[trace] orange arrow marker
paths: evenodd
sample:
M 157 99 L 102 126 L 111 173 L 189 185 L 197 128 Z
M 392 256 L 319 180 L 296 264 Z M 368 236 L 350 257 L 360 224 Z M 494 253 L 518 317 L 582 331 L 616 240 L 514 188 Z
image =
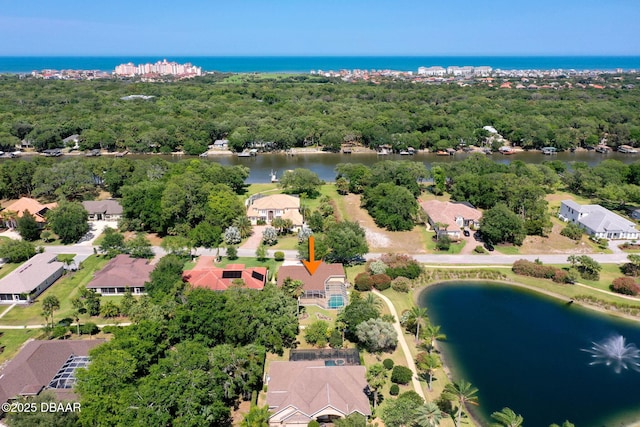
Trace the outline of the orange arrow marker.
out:
M 309 261 L 303 259 L 302 262 L 310 274 L 313 275 L 323 261 L 316 261 L 315 259 L 314 236 L 310 236 L 308 241 L 309 245 Z

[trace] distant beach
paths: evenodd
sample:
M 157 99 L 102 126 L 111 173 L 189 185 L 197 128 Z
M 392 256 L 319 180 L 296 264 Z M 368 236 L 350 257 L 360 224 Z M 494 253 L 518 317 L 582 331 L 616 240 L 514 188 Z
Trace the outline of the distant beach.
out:
M 307 73 L 319 70 L 338 70 L 345 69 L 414 71 L 423 66 L 489 66 L 494 69 L 513 70 L 551 70 L 555 69 L 594 70 L 610 71 L 620 69 L 625 71 L 640 70 L 640 56 L 273 56 L 265 57 L 227 56 L 223 57 L 209 56 L 167 56 L 132 56 L 76 57 L 58 56 L 54 57 L 30 56 L 19 57 L 13 56 L 0 57 L 0 73 L 29 73 L 34 70 L 53 69 L 96 70 L 112 72 L 118 64 L 131 62 L 135 64 L 150 63 L 165 59 L 182 63 L 191 63 L 207 71 L 242 73 Z

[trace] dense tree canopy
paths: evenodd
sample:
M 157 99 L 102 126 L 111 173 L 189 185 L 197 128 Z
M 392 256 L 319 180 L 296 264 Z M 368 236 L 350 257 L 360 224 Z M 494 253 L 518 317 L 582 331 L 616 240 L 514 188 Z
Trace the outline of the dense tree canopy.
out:
M 61 202 L 59 206 L 47 212 L 47 220 L 50 227 L 59 237 L 62 243 L 67 244 L 76 242 L 89 231 L 88 218 L 88 213 L 84 207 L 79 203 L 75 202 Z

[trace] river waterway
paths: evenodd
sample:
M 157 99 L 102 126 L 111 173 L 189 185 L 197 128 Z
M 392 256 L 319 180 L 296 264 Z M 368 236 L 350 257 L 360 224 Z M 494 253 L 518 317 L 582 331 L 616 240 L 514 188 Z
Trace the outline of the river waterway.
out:
M 218 162 L 224 165 L 245 165 L 251 169 L 247 183 L 262 183 L 270 181 L 272 170 L 279 178 L 287 169 L 304 168 L 314 171 L 322 179 L 329 182 L 335 181 L 335 168 L 337 164 L 350 162 L 371 165 L 382 160 L 407 160 L 423 162 L 429 169 L 433 163 L 442 162 L 448 163 L 461 160 L 469 156 L 469 154 L 460 152 L 452 156 L 438 156 L 432 153 L 425 153 L 421 152 L 413 156 L 389 155 L 378 155 L 374 153 L 356 153 L 352 154 L 334 153 L 311 153 L 289 156 L 282 154 L 259 154 L 254 157 L 238 157 L 234 155 L 212 156 L 207 160 Z M 506 156 L 497 153 L 487 156 L 494 160 L 503 163 L 519 160 L 529 163 L 540 163 L 551 160 L 559 160 L 565 162 L 581 161 L 593 166 L 605 159 L 615 159 L 630 163 L 640 159 L 640 155 L 624 154 L 615 152 L 605 155 L 590 151 L 582 151 L 574 153 L 564 152 L 550 156 L 544 155 L 539 152 L 522 152 Z
M 440 344 L 444 358 L 456 379 L 463 378 L 479 389 L 479 405 L 473 414 L 486 426 L 491 413 L 509 407 L 523 416 L 525 425 L 545 427 L 568 419 L 578 427 L 624 426 L 640 419 L 640 372 L 617 366 L 616 353 L 607 356 L 610 340 L 618 343 L 623 336 L 628 349 L 633 350 L 630 344 L 640 345 L 640 325 L 635 323 L 594 312 L 581 307 L 528 291 L 497 284 L 457 282 L 434 286 L 423 291 L 419 299 L 420 305 L 427 308 L 432 323 L 440 325 L 448 339 Z M 640 351 L 621 356 L 631 366 L 640 359 L 630 357 Z M 612 362 L 608 367 L 606 363 L 590 365 L 593 361 Z M 602 353 L 605 358 L 593 357 Z

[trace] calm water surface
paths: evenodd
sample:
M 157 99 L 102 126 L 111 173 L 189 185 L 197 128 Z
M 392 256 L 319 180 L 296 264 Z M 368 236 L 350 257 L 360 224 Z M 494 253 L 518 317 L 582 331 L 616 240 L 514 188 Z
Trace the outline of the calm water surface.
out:
M 617 375 L 611 366 L 600 365 L 590 366 L 592 355 L 582 350 L 618 334 L 624 336 L 628 343 L 640 344 L 640 324 L 603 315 L 528 291 L 490 283 L 449 283 L 428 288 L 420 296 L 420 304 L 428 309 L 429 316 L 435 324 L 441 325 L 448 338 L 441 346 L 443 354 L 455 378 L 464 378 L 479 389 L 479 406 L 474 414 L 486 424 L 490 414 L 507 406 L 524 416 L 525 425 L 543 427 L 569 420 L 579 427 L 623 426 L 640 419 L 640 373 L 626 370 Z

